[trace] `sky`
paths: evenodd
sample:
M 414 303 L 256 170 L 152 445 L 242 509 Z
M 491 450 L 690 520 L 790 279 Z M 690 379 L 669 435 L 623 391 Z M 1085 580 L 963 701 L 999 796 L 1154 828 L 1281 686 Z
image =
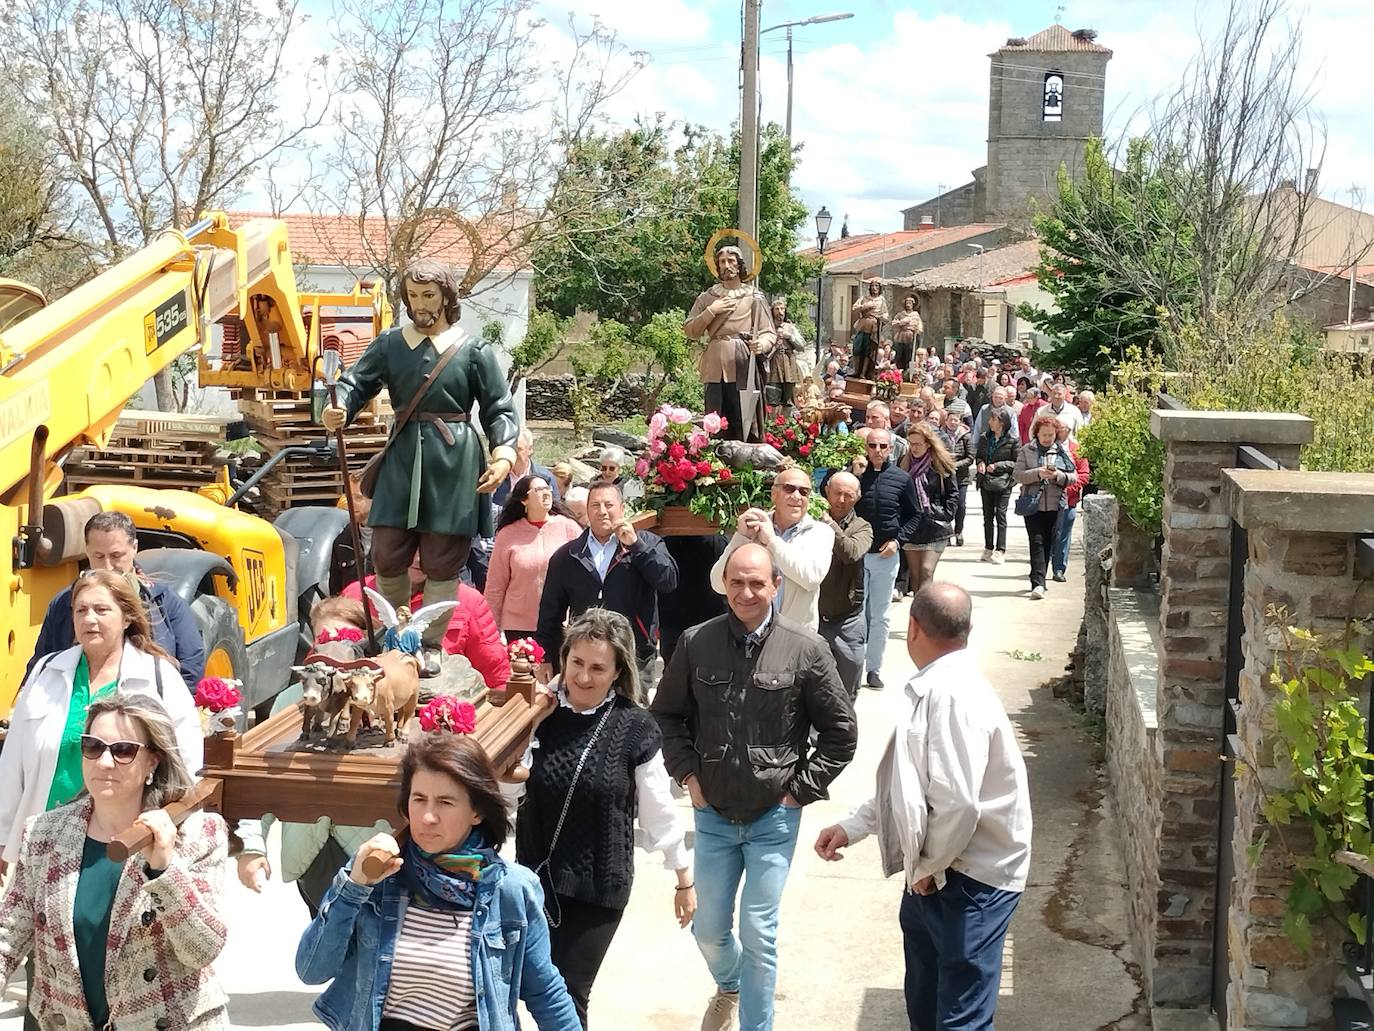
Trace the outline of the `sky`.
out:
M 911 3 L 900 0 L 763 0 L 763 27 L 824 13 L 852 11 L 852 19 L 794 30 L 793 139 L 803 147 L 794 181 L 812 212 L 825 205 L 838 221 L 847 215 L 852 233 L 901 229 L 900 209 L 971 180 L 971 170 L 986 162 L 989 55 L 1010 36 L 1028 36 L 1059 20 L 1068 28 L 1095 28 L 1099 43 L 1115 51 L 1106 72 L 1106 134 L 1110 140 L 1140 124 L 1146 105 L 1176 84 L 1198 48 L 1200 35 L 1212 35 L 1222 0 L 987 0 Z M 739 111 L 740 0 L 542 0 L 539 5 L 551 28 L 574 17 L 602 19 L 630 47 L 648 54 L 648 64 L 612 106 L 610 116 L 620 124 L 658 114 L 728 132 Z M 1333 200 L 1350 204 L 1353 189 L 1374 185 L 1374 140 L 1365 95 L 1369 39 L 1374 38 L 1374 3 L 1369 0 L 1315 0 L 1288 10 L 1304 37 L 1301 77 L 1326 128 L 1326 152 L 1319 192 Z M 783 123 L 787 93 L 785 32 L 762 36 L 760 82 L 763 119 Z

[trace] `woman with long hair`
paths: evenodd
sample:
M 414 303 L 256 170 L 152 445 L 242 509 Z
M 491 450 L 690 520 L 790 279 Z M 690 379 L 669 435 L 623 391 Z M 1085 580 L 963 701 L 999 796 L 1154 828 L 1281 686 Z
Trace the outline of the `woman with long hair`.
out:
M 913 594 L 932 579 L 941 555 L 953 533 L 953 525 L 957 510 L 958 498 L 954 459 L 933 426 L 928 421 L 912 424 L 908 431 L 908 454 L 901 465 L 913 479 L 921 510 L 902 530 L 900 536 L 909 571 L 909 590 Z
M 629 901 L 634 871 L 634 824 L 638 817 L 646 850 L 662 852 L 666 866 L 677 874 L 672 907 L 680 926 L 687 926 L 697 906 L 682 825 L 662 756 L 662 738 L 656 722 L 640 704 L 634 635 L 624 615 L 595 607 L 582 613 L 564 632 L 559 675 L 546 690 L 551 697 L 538 729 L 532 767 L 517 822 L 517 859 L 538 873 L 550 916 L 552 958 L 568 984 L 582 1027 L 586 1027 L 590 991 Z
M 1029 540 L 1030 554 L 1030 598 L 1038 600 L 1046 594 L 1046 573 L 1060 511 L 1067 503 L 1065 490 L 1077 477 L 1077 469 L 1073 457 L 1056 440 L 1059 421 L 1050 411 L 1043 411 L 1036 416 L 1030 428 L 1030 440 L 1021 450 L 1014 471 L 1014 478 L 1021 486 L 1021 498 L 1026 499 L 1027 512 L 1023 512 Z M 1023 505 L 1018 498 L 1018 512 Z
M 402 760 L 398 811 L 409 827 L 397 837 L 380 833 L 364 842 L 336 875 L 319 912 L 302 936 L 296 956 L 297 976 L 308 985 L 333 981 L 314 1004 L 314 1013 L 334 1031 L 504 1031 L 517 1026 L 517 1004 L 522 1001 L 540 1031 L 580 1031 L 576 1012 L 561 975 L 550 961 L 548 927 L 537 877 L 498 854 L 510 831 L 510 819 L 497 777 L 479 743 L 465 735 L 436 730 L 410 744 Z
M 19 846 L 14 877 L 0 909 L 0 980 L 7 980 L 31 948 L 35 961 L 28 1006 L 40 1027 L 105 1027 L 203 1029 L 228 1028 L 226 998 L 211 967 L 226 942 L 227 928 L 220 908 L 227 853 L 227 827 L 218 814 L 195 812 L 177 826 L 162 806 L 182 798 L 195 783 L 181 756 L 177 730 L 163 705 L 145 694 L 116 693 L 91 705 L 80 728 L 79 757 L 83 789 L 75 800 L 28 820 Z M 152 835 L 152 844 L 120 864 L 106 857 L 109 840 L 138 824 Z
M 82 789 L 81 740 L 90 703 L 110 695 L 151 695 L 160 699 L 173 720 L 180 757 L 187 768 L 199 772 L 203 758 L 203 732 L 190 690 L 182 681 L 176 661 L 153 640 L 144 606 L 128 577 L 106 569 L 85 571 L 72 587 L 71 598 L 76 646 L 40 658 L 19 692 L 0 759 L 0 872 L 17 858 L 23 826 L 29 818 L 70 802 Z
M 497 521 L 494 546 L 487 578 L 485 597 L 498 626 L 506 635 L 508 641 L 533 636 L 538 623 L 538 610 L 551 556 L 561 547 L 581 534 L 582 527 L 562 502 L 554 500 L 552 486 L 541 477 L 532 475 L 522 479 L 513 487 Z

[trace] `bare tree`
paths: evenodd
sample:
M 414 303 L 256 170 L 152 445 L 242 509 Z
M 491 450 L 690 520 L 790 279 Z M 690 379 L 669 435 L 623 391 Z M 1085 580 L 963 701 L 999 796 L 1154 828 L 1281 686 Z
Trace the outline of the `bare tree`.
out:
M 341 0 L 335 14 L 342 71 L 332 179 L 315 193 L 315 207 L 357 221 L 370 266 L 367 270 L 396 286 L 395 272 L 434 247 L 437 234 L 459 229 L 465 241 L 465 291 L 502 285 L 524 267 L 538 242 L 563 232 L 572 213 L 589 206 L 595 193 L 622 188 L 566 174 L 568 154 L 602 123 L 608 101 L 625 87 L 643 62 L 598 22 L 583 30 L 571 18 L 565 53 L 552 55 L 543 47 L 531 0 L 419 0 L 407 6 Z M 368 232 L 380 220 L 383 232 Z
M 323 122 L 330 98 L 322 61 L 302 69 L 297 63 L 302 16 L 296 0 L 14 0 L 0 26 L 0 72 L 34 115 L 47 148 L 57 159 L 59 181 L 69 188 L 79 222 L 105 262 L 114 262 L 147 243 L 166 226 L 186 227 L 206 208 L 229 204 L 251 186 L 274 182 L 281 168 L 307 148 L 309 132 Z M 284 117 L 279 92 L 292 73 L 302 76 L 299 108 Z M 156 379 L 159 405 L 171 411 L 176 405 L 170 369 Z

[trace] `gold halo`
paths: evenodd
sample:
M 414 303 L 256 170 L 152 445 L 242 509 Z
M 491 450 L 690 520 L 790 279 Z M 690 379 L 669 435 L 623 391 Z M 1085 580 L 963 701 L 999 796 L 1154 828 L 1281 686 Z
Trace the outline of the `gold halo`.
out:
M 716 231 L 707 243 L 704 255 L 704 261 L 713 278 L 717 276 L 715 261 L 715 252 L 717 244 L 724 238 L 733 236 L 739 241 L 747 243 L 751 250 L 753 259 L 749 273 L 741 275 L 741 282 L 752 282 L 761 270 L 763 263 L 762 252 L 754 237 L 736 228 L 724 228 Z

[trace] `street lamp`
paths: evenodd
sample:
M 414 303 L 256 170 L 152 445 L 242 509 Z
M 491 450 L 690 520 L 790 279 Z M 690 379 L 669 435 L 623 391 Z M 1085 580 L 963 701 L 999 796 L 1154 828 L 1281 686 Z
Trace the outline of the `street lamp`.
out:
M 813 16 L 807 19 L 777 24 L 762 30 L 759 36 L 780 29 L 786 29 L 787 51 L 787 98 L 785 132 L 790 146 L 792 133 L 793 85 L 793 28 L 844 20 L 854 17 L 852 11 Z
M 821 337 L 823 320 L 822 315 L 822 287 L 824 271 L 823 255 L 832 222 L 832 217 L 827 208 L 823 206 L 815 215 L 815 223 L 819 254 L 821 258 L 821 264 L 817 278 L 817 303 L 815 357 L 816 367 L 820 369 L 821 353 Z

